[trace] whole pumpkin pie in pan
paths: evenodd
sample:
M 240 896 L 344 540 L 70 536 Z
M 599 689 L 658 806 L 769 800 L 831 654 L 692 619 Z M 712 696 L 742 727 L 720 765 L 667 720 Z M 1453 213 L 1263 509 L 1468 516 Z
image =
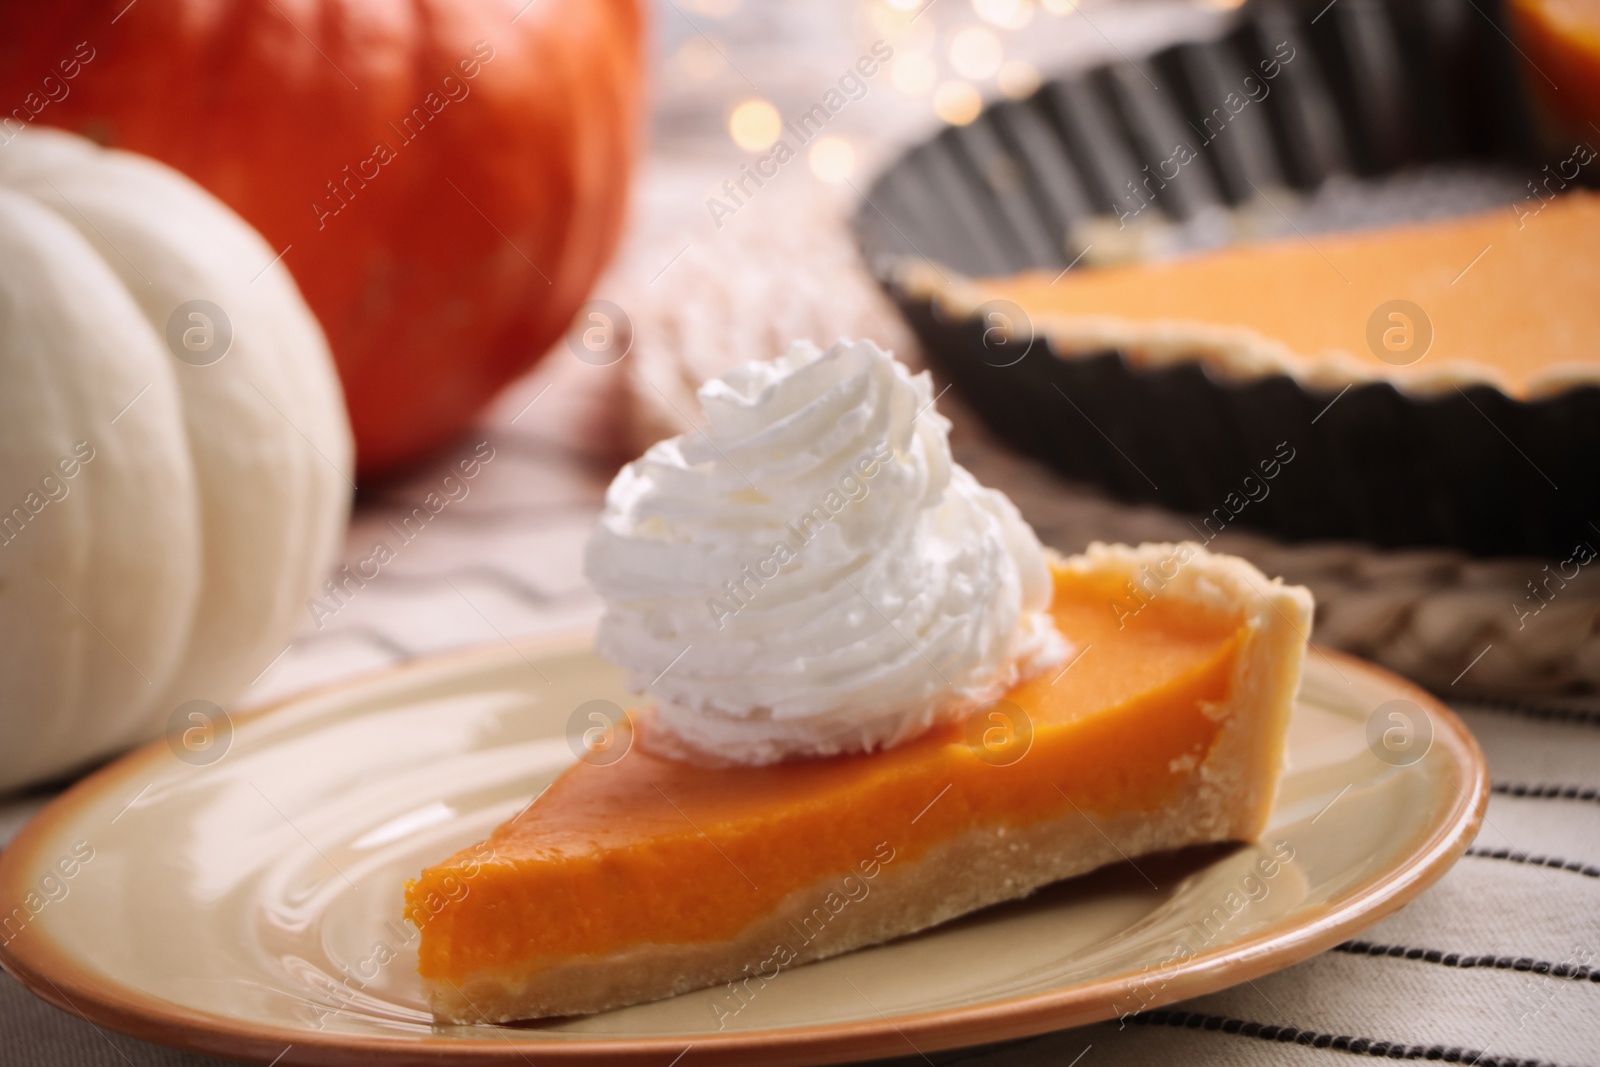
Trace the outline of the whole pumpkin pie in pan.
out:
M 581 759 L 489 838 L 426 870 L 406 888 L 407 916 L 420 928 L 419 965 L 437 1019 L 467 1023 L 596 1012 L 725 983 L 725 1012 L 790 967 L 914 932 L 1123 858 L 1190 845 L 1256 838 L 1269 816 L 1311 619 L 1311 595 L 1198 545 L 1095 546 L 1067 560 L 1049 558 L 1010 502 L 950 461 L 946 421 L 932 409 L 931 385 L 868 343 L 842 343 L 825 353 L 800 345 L 772 364 L 749 364 L 701 389 L 709 430 L 657 445 L 616 478 L 586 566 L 607 607 L 597 644 L 655 703 L 619 726 L 601 758 Z

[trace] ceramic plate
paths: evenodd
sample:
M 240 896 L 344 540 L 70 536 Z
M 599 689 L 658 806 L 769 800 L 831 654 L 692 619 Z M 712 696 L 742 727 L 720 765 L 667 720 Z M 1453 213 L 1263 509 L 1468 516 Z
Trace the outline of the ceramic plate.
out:
M 1289 765 L 1264 842 L 1145 858 L 1086 876 L 913 937 L 787 972 L 718 1029 L 709 991 L 589 1017 L 503 1027 L 433 1026 L 415 972 L 415 934 L 400 918 L 403 881 L 512 816 L 574 759 L 568 726 L 578 705 L 598 698 L 629 704 L 619 676 L 576 637 L 423 661 L 224 722 L 194 718 L 187 737 L 152 744 L 92 776 L 50 805 L 0 857 L 0 963 L 45 1000 L 127 1034 L 213 1054 L 278 1063 L 440 1062 L 693 1064 L 762 1061 L 767 1067 L 902 1055 L 1027 1035 L 1137 1011 L 1255 978 L 1333 945 L 1412 898 L 1457 859 L 1477 829 L 1488 791 L 1481 754 L 1458 718 L 1427 695 L 1371 666 L 1331 653 L 1311 654 L 1289 741 Z

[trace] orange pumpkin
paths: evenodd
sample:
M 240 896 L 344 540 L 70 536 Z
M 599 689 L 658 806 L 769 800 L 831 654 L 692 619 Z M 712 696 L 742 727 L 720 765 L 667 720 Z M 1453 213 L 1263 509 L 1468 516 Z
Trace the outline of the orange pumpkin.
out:
M 618 241 L 639 122 L 642 16 L 633 0 L 53 0 L 48 4 L 0 4 L 0 149 L 28 123 L 54 124 L 162 160 L 189 175 L 239 212 L 279 250 L 325 328 L 344 384 L 362 472 L 402 466 L 458 435 L 499 387 L 529 367 L 562 333 Z

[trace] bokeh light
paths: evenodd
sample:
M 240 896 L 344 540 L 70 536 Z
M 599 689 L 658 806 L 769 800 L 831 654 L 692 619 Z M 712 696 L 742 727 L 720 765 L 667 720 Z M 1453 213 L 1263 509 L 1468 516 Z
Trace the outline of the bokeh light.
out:
M 1033 16 L 1034 10 L 1033 0 L 972 0 L 973 9 L 983 20 L 1009 30 L 1015 30 L 1026 26 Z
M 777 110 L 770 102 L 758 97 L 741 102 L 731 113 L 728 124 L 730 136 L 739 147 L 752 152 L 763 151 L 775 143 L 781 132 L 781 119 Z
M 1008 97 L 1018 99 L 1030 96 L 1040 86 L 1040 73 L 1032 64 L 1019 59 L 1005 61 L 997 75 L 997 83 L 1001 92 Z
M 969 26 L 960 30 L 952 37 L 948 50 L 948 59 L 955 72 L 964 78 L 974 80 L 983 80 L 994 76 L 1000 68 L 1003 57 L 1003 50 L 999 39 L 993 31 L 979 26 Z
M 854 174 L 856 159 L 854 150 L 848 141 L 839 136 L 825 136 L 814 142 L 808 153 L 808 166 L 816 177 L 831 184 L 838 184 L 848 180 Z
M 867 5 L 867 13 L 875 32 L 896 37 L 915 24 L 916 14 L 916 5 L 904 6 L 894 0 L 887 2 L 877 2 Z M 898 52 L 898 41 L 895 46 Z
M 968 124 L 978 116 L 982 107 L 981 97 L 976 88 L 966 81 L 950 80 L 940 84 L 934 92 L 934 109 L 939 118 L 948 123 L 959 126 Z

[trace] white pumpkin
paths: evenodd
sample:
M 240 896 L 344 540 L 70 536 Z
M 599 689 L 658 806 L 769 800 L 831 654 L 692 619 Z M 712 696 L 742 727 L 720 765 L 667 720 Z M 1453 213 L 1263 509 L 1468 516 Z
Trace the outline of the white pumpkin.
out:
M 58 775 L 164 732 L 177 706 L 199 698 L 228 708 L 283 649 L 341 542 L 351 492 L 352 444 L 338 383 L 323 335 L 277 252 L 225 206 L 172 168 L 56 131 L 32 127 L 0 147 L 0 790 Z

